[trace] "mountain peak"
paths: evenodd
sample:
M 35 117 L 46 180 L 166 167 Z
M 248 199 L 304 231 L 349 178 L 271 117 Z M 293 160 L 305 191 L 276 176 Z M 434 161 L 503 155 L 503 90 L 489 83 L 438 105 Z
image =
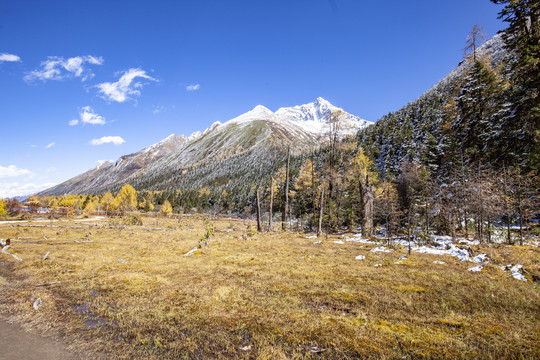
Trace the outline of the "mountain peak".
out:
M 251 110 L 233 119 L 228 121 L 227 123 L 238 123 L 250 121 L 255 120 L 270 120 L 274 118 L 274 113 L 263 105 L 257 105 Z
M 323 98 L 321 97 L 317 97 L 314 103 L 317 104 L 331 105 L 331 103 Z

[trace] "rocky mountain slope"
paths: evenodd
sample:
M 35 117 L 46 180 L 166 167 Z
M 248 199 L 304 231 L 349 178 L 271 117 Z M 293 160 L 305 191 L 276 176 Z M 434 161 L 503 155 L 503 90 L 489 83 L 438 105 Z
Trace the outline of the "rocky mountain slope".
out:
M 281 108 L 274 112 L 260 105 L 250 111 L 224 123 L 216 122 L 204 131 L 195 133 L 188 137 L 172 135 L 156 144 L 147 147 L 136 153 L 123 156 L 114 163 L 107 162 L 76 177 L 40 193 L 39 195 L 82 194 L 101 193 L 108 190 L 117 190 L 125 183 L 130 183 L 138 189 L 158 190 L 173 189 L 195 189 L 207 186 L 223 186 L 232 191 L 230 187 L 243 186 L 251 180 L 261 179 L 276 169 L 284 157 L 287 147 L 291 147 L 292 153 L 299 154 L 318 147 L 328 131 L 330 122 L 334 121 L 332 114 L 338 114 L 341 135 L 353 135 L 361 128 L 372 123 L 347 113 L 319 97 L 315 102 L 293 107 Z

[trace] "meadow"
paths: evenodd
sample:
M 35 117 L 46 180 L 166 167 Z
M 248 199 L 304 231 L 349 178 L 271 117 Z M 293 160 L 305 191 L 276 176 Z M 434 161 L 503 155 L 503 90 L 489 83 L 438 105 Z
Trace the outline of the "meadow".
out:
M 387 252 L 372 252 L 378 244 L 349 241 L 355 234 L 339 234 L 316 238 L 310 234 L 281 231 L 257 233 L 254 222 L 234 219 L 211 219 L 196 215 L 181 219 L 143 218 L 143 225 L 122 225 L 119 220 L 99 219 L 92 221 L 63 220 L 51 222 L 0 223 L 0 238 L 12 240 L 8 251 L 24 261 L 19 261 L 6 254 L 0 254 L 0 315 L 25 325 L 28 329 L 65 339 L 74 354 L 85 354 L 86 358 L 123 359 L 357 359 L 536 359 L 540 358 L 540 294 L 536 274 L 540 273 L 540 249 L 537 242 L 526 242 L 525 246 L 496 244 L 467 246 L 471 255 L 486 254 L 489 260 L 478 273 L 468 270 L 476 264 L 446 255 L 411 253 L 402 245 L 387 246 Z M 522 264 L 526 281 L 516 279 L 500 266 Z

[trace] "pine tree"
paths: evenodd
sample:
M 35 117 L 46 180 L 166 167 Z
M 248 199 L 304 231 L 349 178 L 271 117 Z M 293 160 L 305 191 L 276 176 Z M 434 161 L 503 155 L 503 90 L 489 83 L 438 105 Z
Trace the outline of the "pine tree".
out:
M 500 108 L 500 102 L 501 86 L 494 72 L 480 60 L 477 60 L 465 78 L 465 82 L 457 99 L 457 105 L 459 112 L 459 117 L 453 126 L 454 135 L 461 139 L 461 149 L 466 156 L 473 162 L 480 160 L 481 155 L 484 148 L 487 144 L 487 139 L 491 137 L 489 130 L 491 121 Z
M 511 153 L 506 160 L 511 160 L 525 166 L 525 170 L 537 170 L 540 162 L 540 25 L 540 2 L 536 0 L 491 0 L 493 3 L 506 5 L 499 13 L 499 18 L 508 23 L 508 28 L 503 31 L 503 37 L 507 49 L 512 54 L 514 59 L 511 63 L 511 71 L 510 76 L 511 84 L 507 97 L 511 104 L 511 108 L 507 111 L 502 128 L 503 140 Z

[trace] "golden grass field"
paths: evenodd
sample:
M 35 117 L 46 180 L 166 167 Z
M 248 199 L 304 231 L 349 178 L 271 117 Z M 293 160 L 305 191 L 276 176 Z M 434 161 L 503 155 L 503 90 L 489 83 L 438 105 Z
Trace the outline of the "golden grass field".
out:
M 210 220 L 216 231 L 208 246 L 188 256 L 183 255 L 196 246 L 209 220 L 191 218 L 182 220 L 144 218 L 145 225 L 121 229 L 105 220 L 91 222 L 59 221 L 52 224 L 35 222 L 0 225 L 0 238 L 12 238 L 10 251 L 25 261 L 19 262 L 5 254 L 0 254 L 0 314 L 15 319 L 26 327 L 64 338 L 73 353 L 85 354 L 84 358 L 125 359 L 230 359 L 399 359 L 403 358 L 450 359 L 540 359 L 540 293 L 537 281 L 518 281 L 498 267 L 517 262 L 533 273 L 540 273 L 540 248 L 533 246 L 508 246 L 474 247 L 475 252 L 488 254 L 490 261 L 479 274 L 466 270 L 477 264 L 459 261 L 453 257 L 414 253 L 406 260 L 398 261 L 398 257 L 408 253 L 404 248 L 387 253 L 369 252 L 374 245 L 348 242 L 337 244 L 341 236 L 333 235 L 317 244 L 305 234 L 288 232 L 254 233 L 254 224 L 236 220 Z M 36 311 L 32 305 L 39 296 L 43 305 Z M 366 255 L 365 260 L 355 260 L 356 255 Z M 49 258 L 41 261 L 48 251 Z

